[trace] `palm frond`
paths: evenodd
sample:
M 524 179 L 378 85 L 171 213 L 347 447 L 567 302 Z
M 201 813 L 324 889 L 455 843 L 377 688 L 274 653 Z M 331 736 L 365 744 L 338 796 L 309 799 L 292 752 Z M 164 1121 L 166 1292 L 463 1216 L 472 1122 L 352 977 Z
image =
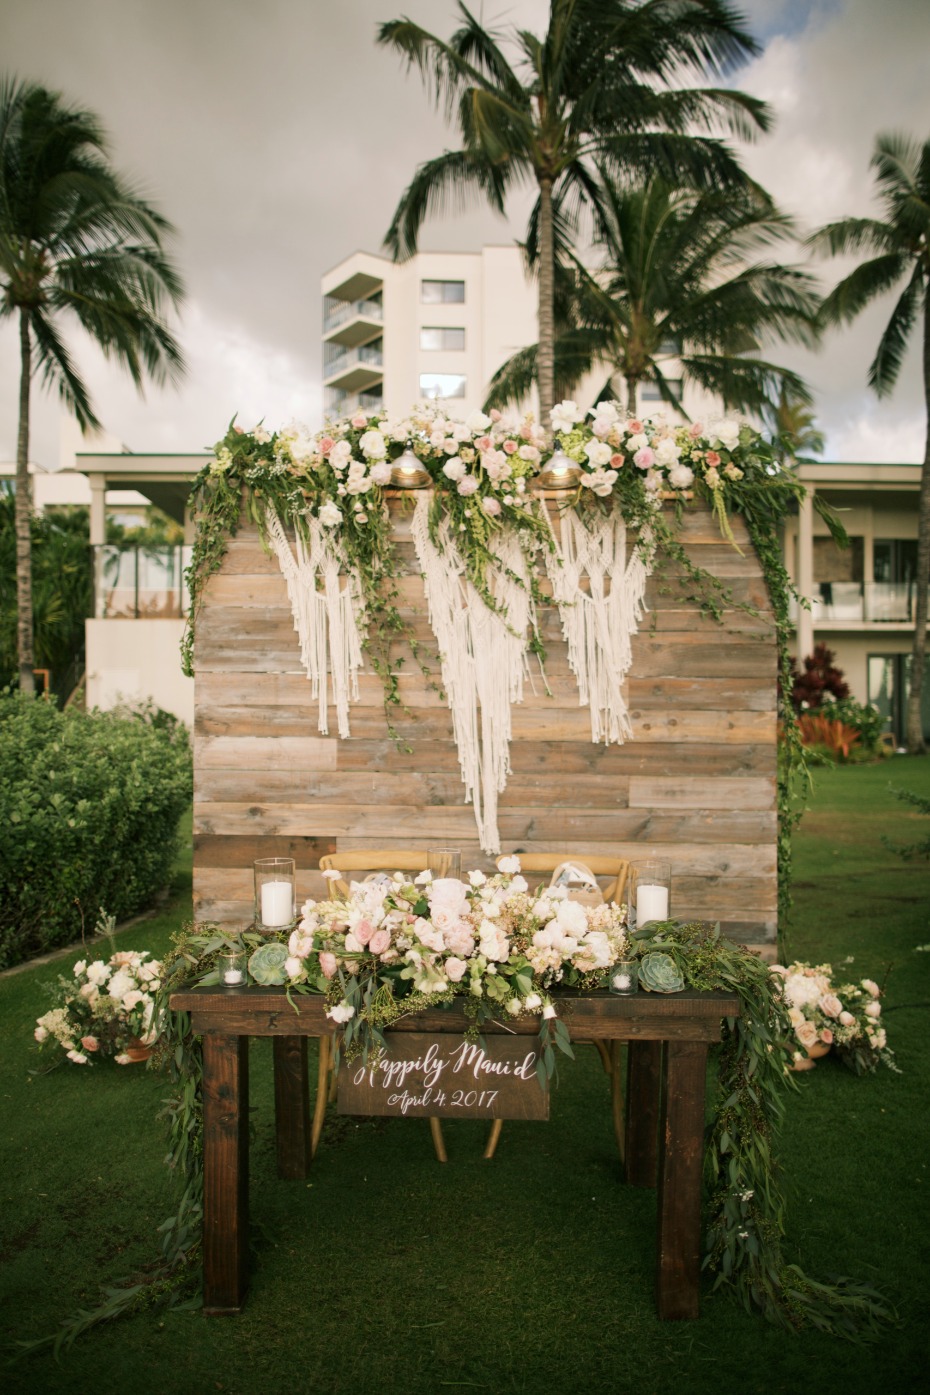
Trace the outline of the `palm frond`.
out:
M 36 363 L 41 372 L 42 380 L 47 387 L 57 387 L 62 400 L 73 413 L 83 431 L 99 429 L 101 424 L 94 413 L 86 387 L 75 367 L 67 349 L 50 320 L 40 312 L 33 312 L 30 317 L 30 326 L 34 341 Z
M 893 288 L 907 271 L 908 259 L 902 251 L 894 251 L 861 263 L 830 292 L 823 302 L 821 309 L 821 320 L 827 324 L 839 324 L 851 321 L 870 303 Z
M 510 184 L 524 173 L 514 165 L 496 166 L 466 151 L 447 151 L 442 155 L 419 166 L 398 204 L 384 243 L 396 261 L 405 261 L 417 251 L 419 230 L 429 214 L 463 210 L 474 196 L 482 194 L 496 211 L 503 214 L 505 195 Z
M 869 369 L 868 382 L 880 397 L 888 394 L 896 383 L 906 351 L 908 338 L 913 328 L 926 293 L 925 273 L 919 262 L 914 268 L 908 282 L 894 308 L 880 340 L 877 352 Z

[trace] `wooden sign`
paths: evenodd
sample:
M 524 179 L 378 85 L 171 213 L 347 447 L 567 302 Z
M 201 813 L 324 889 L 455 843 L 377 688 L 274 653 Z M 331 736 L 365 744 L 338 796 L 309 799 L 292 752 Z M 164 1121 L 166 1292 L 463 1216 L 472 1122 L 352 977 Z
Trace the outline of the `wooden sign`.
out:
M 538 1041 L 533 1037 L 491 1035 L 474 1042 L 458 1036 L 411 1033 L 387 1033 L 388 1051 L 376 1065 L 342 1061 L 338 1076 L 337 1112 L 349 1115 L 502 1119 L 549 1119 L 549 1087 L 541 1084 L 537 1075 Z

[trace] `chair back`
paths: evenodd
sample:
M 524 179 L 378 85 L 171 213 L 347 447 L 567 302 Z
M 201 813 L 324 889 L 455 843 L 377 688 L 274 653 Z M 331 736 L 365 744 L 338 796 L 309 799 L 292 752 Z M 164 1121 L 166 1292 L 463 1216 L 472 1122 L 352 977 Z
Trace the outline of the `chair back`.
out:
M 418 873 L 426 869 L 428 862 L 426 850 L 394 849 L 361 849 L 328 854 L 320 857 L 319 866 L 321 872 L 329 871 L 370 873 L 382 871 L 392 873 L 397 871 Z M 350 889 L 347 878 L 329 879 L 330 898 L 348 897 Z
M 598 878 L 605 901 L 622 902 L 629 873 L 629 860 L 617 857 L 591 856 L 582 853 L 571 854 L 560 852 L 522 853 L 511 854 L 519 858 L 522 874 L 532 883 L 531 874 L 536 873 L 551 875 L 564 861 L 579 861 Z M 498 867 L 502 859 L 498 858 Z

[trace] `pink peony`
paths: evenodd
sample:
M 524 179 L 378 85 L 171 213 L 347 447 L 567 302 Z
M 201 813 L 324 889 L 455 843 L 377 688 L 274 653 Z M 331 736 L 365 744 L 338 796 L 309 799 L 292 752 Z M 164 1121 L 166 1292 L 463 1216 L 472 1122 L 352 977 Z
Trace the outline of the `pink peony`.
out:
M 486 514 L 493 517 L 498 516 L 501 512 L 501 506 L 498 500 L 490 496 L 483 501 L 484 510 Z
M 490 436 L 485 435 L 476 439 L 475 443 L 478 449 L 483 452 L 490 450 L 493 444 L 492 439 Z
M 654 465 L 655 457 L 653 450 L 649 446 L 644 446 L 634 454 L 634 464 L 641 469 L 646 470 L 650 469 Z
M 721 463 L 721 457 L 718 452 L 712 450 L 706 451 L 705 459 L 707 466 L 715 470 Z
M 457 491 L 460 496 L 466 497 L 474 494 L 478 488 L 478 481 L 472 476 L 466 476 L 457 484 Z
M 390 947 L 390 932 L 386 929 L 382 928 L 374 931 L 368 943 L 368 948 L 371 953 L 375 955 L 382 955 Z
M 330 952 L 324 951 L 320 953 L 319 959 L 321 971 L 327 979 L 331 979 L 335 974 L 337 967 L 337 963 L 335 955 Z
M 503 450 L 508 456 L 513 454 L 518 450 L 518 445 L 516 441 L 510 440 L 509 439 L 503 442 Z

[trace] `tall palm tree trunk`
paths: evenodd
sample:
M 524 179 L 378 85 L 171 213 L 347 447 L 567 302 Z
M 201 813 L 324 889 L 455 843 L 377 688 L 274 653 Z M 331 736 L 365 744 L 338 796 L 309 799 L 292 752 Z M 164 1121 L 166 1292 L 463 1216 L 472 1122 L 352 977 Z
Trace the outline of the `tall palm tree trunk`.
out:
M 552 202 L 552 180 L 542 176 L 539 181 L 540 193 L 538 285 L 538 351 L 537 378 L 539 397 L 540 423 L 547 432 L 550 427 L 550 415 L 555 404 L 554 381 L 554 248 Z
M 15 514 L 17 583 L 17 615 L 19 682 L 21 692 L 33 693 L 35 689 L 34 664 L 31 540 L 32 492 L 28 468 L 30 419 L 31 347 L 29 312 L 22 308 L 20 317 L 21 372 L 17 453 Z
M 627 403 L 626 404 L 627 410 L 630 416 L 635 418 L 637 411 L 637 393 L 638 379 L 636 375 L 631 375 L 626 378 Z
M 926 750 L 922 722 L 922 702 L 928 614 L 928 580 L 930 576 L 930 285 L 926 285 L 925 292 L 923 354 L 924 388 L 927 419 L 925 451 L 919 500 L 915 628 L 906 723 L 906 743 L 909 754 L 923 754 Z

